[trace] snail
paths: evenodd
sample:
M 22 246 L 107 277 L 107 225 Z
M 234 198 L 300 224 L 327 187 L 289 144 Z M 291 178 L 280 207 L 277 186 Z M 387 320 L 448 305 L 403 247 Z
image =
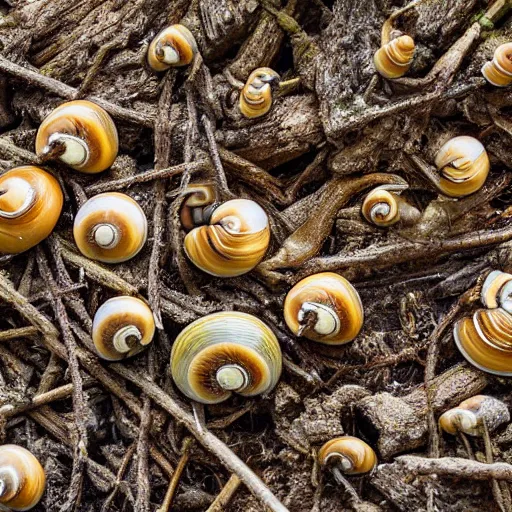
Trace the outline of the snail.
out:
M 94 103 L 84 100 L 77 100 L 62 104 L 51 112 L 43 121 L 38 130 L 36 138 L 36 154 L 44 160 L 58 159 L 70 167 L 80 172 L 94 174 L 104 171 L 112 165 L 118 153 L 118 135 L 114 122 L 108 113 L 102 108 Z
M 483 66 L 481 71 L 486 80 L 491 84 L 498 87 L 506 87 L 512 83 L 512 43 L 507 43 L 499 46 L 495 51 L 493 60 L 488 62 Z
M 435 159 L 435 163 L 441 175 L 439 182 L 439 188 L 446 195 L 452 197 L 462 197 L 473 193 L 479 190 L 485 182 L 490 169 L 490 164 L 488 155 L 484 147 L 477 139 L 467 136 L 458 136 L 450 140 L 443 145 L 437 154 Z
M 41 465 L 34 455 L 26 449 L 20 446 L 10 444 L 0 446 L 0 510 L 24 511 L 28 510 L 36 506 L 44 492 L 46 483 L 45 473 Z
M 282 367 L 282 355 L 277 339 L 269 327 L 259 319 L 249 314 L 238 312 L 221 312 L 208 315 L 195 321 L 182 330 L 176 339 L 172 347 L 170 368 L 173 379 L 178 387 L 187 397 L 201 403 L 212 404 L 224 401 L 230 397 L 233 392 L 246 396 L 253 396 L 269 392 L 274 388 L 280 378 Z
M 284 304 L 284 315 L 287 326 L 297 336 L 304 336 L 311 340 L 327 344 L 336 345 L 347 343 L 355 338 L 362 328 L 364 317 L 363 308 L 359 295 L 352 285 L 343 277 L 335 273 L 325 272 L 307 277 L 299 282 L 288 292 Z
M 486 307 L 491 309 L 501 307 L 510 314 L 512 314 L 512 275 L 501 271 L 492 271 L 487 277 L 482 285 L 481 296 L 481 301 Z
M 165 28 L 153 39 L 149 47 L 147 57 L 149 66 L 156 72 L 164 71 L 172 67 L 176 67 L 189 65 L 198 51 L 196 40 L 188 28 L 180 24 L 176 24 Z
M 73 232 L 76 244 L 81 252 L 88 258 L 108 263 L 118 263 L 126 261 L 137 255 L 145 243 L 147 236 L 147 220 L 143 211 L 136 201 L 123 193 L 103 193 L 95 196 L 88 200 L 79 210 L 75 218 Z
M 270 109 L 272 105 L 272 87 L 279 84 L 280 78 L 279 74 L 269 68 L 256 68 L 250 75 L 240 94 L 239 107 L 242 114 L 246 117 L 251 119 L 260 117 L 266 114 Z
M 380 49 L 374 54 L 374 64 L 377 71 L 384 77 L 390 79 L 402 77 L 410 68 L 414 56 L 415 48 L 414 40 L 409 35 L 402 35 L 382 45 Z
M 0 177 L 0 252 L 9 254 L 23 252 L 33 247 L 50 235 L 60 216 L 63 204 L 63 193 L 57 180 L 50 174 L 35 166 L 23 166 L 9 170 Z
M 380 227 L 388 227 L 399 222 L 404 226 L 411 225 L 417 222 L 421 215 L 419 210 L 400 197 L 399 193 L 404 189 L 404 185 L 384 185 L 376 188 L 369 193 L 365 198 L 363 202 L 361 211 L 364 217 L 368 222 Z
M 366 443 L 358 438 L 350 436 L 342 436 L 344 437 L 334 438 L 323 445 L 318 452 L 318 461 L 321 466 L 330 466 L 336 477 L 336 470 L 347 475 L 356 475 L 371 472 L 377 464 L 377 458 L 373 449 Z
M 92 330 L 94 345 L 99 356 L 104 359 L 112 361 L 120 360 L 138 354 L 152 341 L 155 330 L 155 323 L 151 309 L 140 299 L 129 296 L 120 296 L 108 300 L 100 306 L 95 315 Z
M 504 376 L 512 376 L 512 315 L 500 307 L 495 309 L 481 309 L 475 312 L 473 317 L 467 317 L 460 320 L 454 326 L 454 339 L 459 349 L 465 358 L 476 367 L 486 372 Z
M 215 199 L 215 191 L 212 185 L 199 183 L 188 186 L 186 192 L 187 198 L 183 203 L 180 214 L 181 222 L 183 226 L 186 230 L 191 230 L 198 225 L 207 223 L 208 219 L 212 212 L 212 208 L 217 207 L 214 203 Z M 210 204 L 211 208 L 204 208 Z
M 234 199 L 212 208 L 211 214 L 207 225 L 195 228 L 186 235 L 184 242 L 185 252 L 190 260 L 199 268 L 209 274 L 220 277 L 232 277 L 241 275 L 250 271 L 262 260 L 267 250 L 270 239 L 270 231 L 268 218 L 264 210 L 256 202 L 246 199 Z
M 502 424 L 510 421 L 510 413 L 505 403 L 491 396 L 477 395 L 464 401 L 457 407 L 446 411 L 439 419 L 439 425 L 441 429 L 450 434 L 455 435 L 459 432 L 473 436 L 478 436 L 482 435 L 484 428 L 484 422 L 489 431 L 492 431 Z

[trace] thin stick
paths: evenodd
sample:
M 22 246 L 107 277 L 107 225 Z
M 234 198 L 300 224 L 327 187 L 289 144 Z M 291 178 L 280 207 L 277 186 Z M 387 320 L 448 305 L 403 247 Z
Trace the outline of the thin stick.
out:
M 237 475 L 232 474 L 230 478 L 226 484 L 219 493 L 214 501 L 207 510 L 206 512 L 224 512 L 236 491 L 240 485 L 241 482 Z
M 9 341 L 15 339 L 30 337 L 34 336 L 38 333 L 38 329 L 34 327 L 30 326 L 26 327 L 11 329 L 0 332 L 0 342 Z
M 483 428 L 483 437 L 485 449 L 486 461 L 488 464 L 492 464 L 494 460 L 491 441 L 488 428 L 485 419 L 484 419 L 482 424 Z M 501 489 L 498 480 L 493 478 L 491 481 L 492 490 L 494 498 L 498 506 L 502 512 L 507 512 L 508 509 L 505 508 L 503 497 Z

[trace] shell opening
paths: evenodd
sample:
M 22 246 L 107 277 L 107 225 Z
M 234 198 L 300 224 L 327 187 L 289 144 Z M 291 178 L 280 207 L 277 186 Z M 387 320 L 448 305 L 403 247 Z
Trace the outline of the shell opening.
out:
M 382 202 L 383 203 L 378 203 L 373 206 L 370 213 L 371 220 L 375 223 L 377 223 L 388 216 L 391 212 L 391 208 L 389 204 Z
M 59 156 L 59 159 L 68 165 L 73 166 L 78 166 L 83 164 L 89 160 L 89 149 L 87 143 L 81 138 L 68 134 L 56 132 L 51 135 L 48 140 L 48 145 L 43 150 L 43 154 L 49 154 L 52 150 L 52 146 L 61 146 L 64 148 L 62 152 Z
M 0 468 L 0 497 L 4 501 L 8 501 L 17 495 L 21 484 L 21 481 L 18 473 L 13 466 L 7 466 Z
M 119 242 L 120 237 L 118 229 L 114 225 L 110 224 L 100 224 L 95 227 L 93 234 L 93 237 L 96 244 L 100 247 L 104 249 L 111 249 L 117 246 Z
M 180 55 L 172 45 L 164 44 L 161 48 L 161 60 L 165 63 L 170 65 L 174 65 L 180 63 Z
M 224 229 L 230 233 L 235 234 L 236 234 L 240 233 L 242 226 L 242 222 L 238 217 L 234 216 L 226 216 L 226 217 L 222 219 L 220 223 Z
M 326 336 L 336 334 L 338 333 L 341 327 L 340 319 L 331 307 L 323 304 L 311 302 L 304 302 L 298 313 L 297 319 L 300 325 L 307 322 L 309 316 L 313 315 L 314 320 L 313 329 L 318 334 Z
M 25 196 L 25 200 L 19 208 L 13 211 L 6 211 L 0 209 L 0 218 L 9 219 L 13 219 L 21 217 L 29 211 L 35 203 L 37 196 L 35 189 L 25 180 L 18 178 L 13 178 L 10 187 L 14 186 L 22 190 Z M 5 190 L 0 190 L 0 196 L 8 193 L 9 189 Z
M 227 391 L 240 391 L 247 387 L 249 383 L 249 376 L 244 368 L 235 364 L 228 364 L 219 368 L 216 373 L 216 380 L 221 388 Z
M 142 340 L 142 335 L 138 328 L 132 325 L 127 325 L 129 326 L 124 327 L 117 331 L 113 338 L 113 344 L 115 349 L 120 353 L 126 353 L 131 351 L 136 344 Z

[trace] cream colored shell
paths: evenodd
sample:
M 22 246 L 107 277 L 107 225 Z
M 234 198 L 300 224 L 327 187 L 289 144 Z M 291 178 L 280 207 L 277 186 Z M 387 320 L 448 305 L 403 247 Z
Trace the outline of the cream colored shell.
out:
M 247 81 L 240 94 L 239 105 L 240 110 L 243 115 L 248 118 L 256 118 L 265 115 L 270 109 L 272 105 L 272 84 L 279 83 L 280 77 L 276 72 L 269 68 L 258 68 L 252 72 Z
M 505 87 L 512 84 L 512 43 L 507 43 L 499 46 L 495 51 L 493 60 L 485 64 L 482 69 L 482 73 L 488 82 L 497 87 Z
M 108 300 L 97 310 L 93 323 L 93 341 L 98 355 L 104 359 L 112 361 L 119 360 L 136 355 L 146 348 L 153 338 L 155 330 L 155 323 L 151 309 L 140 299 L 129 296 L 120 296 Z
M 374 55 L 374 64 L 377 71 L 384 77 L 390 79 L 398 78 L 404 75 L 409 69 L 413 60 L 415 49 L 414 39 L 407 35 L 403 35 L 394 39 L 380 48 Z
M 209 225 L 195 228 L 186 235 L 184 242 L 184 248 L 188 257 L 198 268 L 212 275 L 222 277 L 232 277 L 241 275 L 250 271 L 262 260 L 267 250 L 270 239 L 270 231 L 268 218 L 264 210 L 256 202 L 245 199 L 236 199 L 225 202 L 214 210 L 209 221 Z
M 366 443 L 358 438 L 350 436 L 343 436 L 329 441 L 322 446 L 318 453 L 318 460 L 321 466 L 330 465 L 334 465 L 347 475 L 359 474 L 371 472 L 377 464 L 377 458 L 373 449 Z
M 481 302 L 488 308 L 496 308 L 501 307 L 510 314 L 512 314 L 512 275 L 501 271 L 492 271 L 484 281 L 481 292 Z
M 77 100 L 62 104 L 50 113 L 43 121 L 39 128 L 36 138 L 36 152 L 38 156 L 43 158 L 58 159 L 79 172 L 95 174 L 105 170 L 113 164 L 118 152 L 118 136 L 116 127 L 111 117 L 104 109 L 92 102 L 84 100 Z
M 63 195 L 59 184 L 53 176 L 38 167 L 32 166 L 25 166 L 12 169 L 0 176 L 0 253 L 5 254 L 20 253 L 32 248 L 51 234 L 60 216 L 63 204 Z
M 0 446 L 0 508 L 7 507 L 6 510 L 19 511 L 24 511 L 35 507 L 40 500 L 45 489 L 46 482 L 45 473 L 40 463 L 31 452 L 20 446 L 10 444 Z
M 77 245 L 82 254 L 89 258 L 108 263 L 118 263 L 126 261 L 136 256 L 145 244 L 147 237 L 147 220 L 143 211 L 136 201 L 124 194 L 118 193 L 103 193 L 95 196 L 88 200 L 80 209 L 75 218 L 73 233 Z
M 269 392 L 274 388 L 280 377 L 282 369 L 282 357 L 279 344 L 274 334 L 266 324 L 254 316 L 239 312 L 221 312 L 209 315 L 197 320 L 183 329 L 176 339 L 172 347 L 170 367 L 172 376 L 180 391 L 192 400 L 207 404 L 219 403 L 229 398 L 234 391 L 245 396 L 253 396 Z
M 149 66 L 156 72 L 164 71 L 172 67 L 185 66 L 191 63 L 198 50 L 196 41 L 190 30 L 180 24 L 175 24 L 164 29 L 154 38 L 149 47 L 147 57 Z
M 361 330 L 364 319 L 363 307 L 359 295 L 353 286 L 343 277 L 334 273 L 326 272 L 309 276 L 298 283 L 288 292 L 284 304 L 284 317 L 289 329 L 296 335 L 302 335 L 314 341 L 333 345 L 344 344 L 354 339 Z M 310 317 L 311 326 L 307 323 Z
M 477 139 L 467 136 L 459 136 L 450 140 L 442 146 L 435 158 L 435 163 L 441 175 L 440 180 L 439 187 L 445 195 L 453 197 L 462 197 L 473 193 L 479 190 L 484 184 L 487 178 L 490 168 L 490 162 L 486 151 L 484 147 Z

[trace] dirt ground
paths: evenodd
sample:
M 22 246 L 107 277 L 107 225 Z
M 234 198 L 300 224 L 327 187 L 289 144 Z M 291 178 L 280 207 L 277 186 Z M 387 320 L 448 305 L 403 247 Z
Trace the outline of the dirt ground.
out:
M 0 256 L 0 431 L 2 442 L 24 445 L 38 457 L 46 470 L 47 488 L 35 512 L 180 511 L 239 512 L 442 511 L 512 511 L 512 425 L 502 424 L 485 438 L 453 436 L 438 431 L 439 414 L 481 392 L 512 404 L 510 379 L 483 372 L 467 363 L 453 342 L 453 323 L 481 308 L 479 293 L 483 278 L 493 269 L 512 272 L 512 120 L 512 88 L 493 87 L 480 73 L 500 45 L 512 41 L 512 2 L 506 0 L 303 0 L 0 0 L 0 170 L 41 162 L 35 154 L 35 136 L 40 123 L 60 102 L 83 98 L 96 102 L 113 117 L 119 133 L 120 153 L 109 171 L 94 175 L 81 174 L 57 163 L 43 163 L 60 181 L 65 194 L 62 214 L 52 235 L 27 253 Z M 170 347 L 183 327 L 209 313 L 234 310 L 250 313 L 265 321 L 275 333 L 283 350 L 284 370 L 274 391 L 255 398 L 234 397 L 216 406 L 193 405 L 175 386 L 169 374 Z M 237 196 L 258 202 L 269 215 L 272 237 L 265 259 L 254 271 L 236 278 L 213 278 L 194 267 L 184 254 L 180 215 L 187 183 L 212 182 L 220 202 Z M 339 272 L 356 287 L 364 308 L 364 327 L 354 342 L 331 347 L 294 336 L 283 321 L 283 301 L 290 288 L 302 278 L 323 271 Z M 140 255 L 125 263 L 108 266 L 80 255 L 71 233 L 77 209 L 97 192 L 125 192 L 140 204 L 149 221 L 149 237 Z M 126 361 L 112 364 L 95 357 L 91 339 L 92 319 L 102 302 L 119 294 L 146 298 L 157 319 L 157 335 L 146 351 Z M 492 167 L 483 188 L 459 200 L 446 197 L 439 188 L 435 157 L 444 142 L 459 135 L 473 136 L 485 146 Z M 373 472 L 339 482 L 316 462 L 317 451 L 327 440 L 346 434 L 362 438 L 376 451 L 379 463 Z M 190 65 L 155 74 L 146 61 L 149 43 L 161 29 L 178 22 L 190 28 L 200 49 Z M 414 222 L 381 229 L 360 215 L 366 193 L 387 182 L 408 185 L 401 197 L 420 212 Z M 411 67 L 403 78 L 388 80 L 376 74 L 373 58 L 380 45 L 383 25 L 413 37 L 416 47 Z M 239 110 L 239 91 L 255 68 L 269 66 L 282 77 L 267 115 L 247 120 Z

